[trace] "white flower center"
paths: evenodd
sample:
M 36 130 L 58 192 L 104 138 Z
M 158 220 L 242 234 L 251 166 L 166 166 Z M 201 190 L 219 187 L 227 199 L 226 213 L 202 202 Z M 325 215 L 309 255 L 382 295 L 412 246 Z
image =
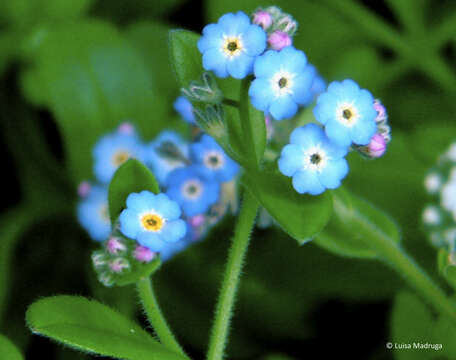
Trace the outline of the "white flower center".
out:
M 292 95 L 293 93 L 294 78 L 297 75 L 284 70 L 280 70 L 274 74 L 270 80 L 270 82 L 273 92 L 276 97 L 280 97 L 287 94 Z
M 327 163 L 330 158 L 322 148 L 318 145 L 308 149 L 304 151 L 303 161 L 303 165 L 304 169 L 314 171 L 320 172 L 326 167 Z
M 244 47 L 241 35 L 235 36 L 228 36 L 224 35 L 223 38 L 221 50 L 223 54 L 231 60 L 232 59 L 238 56 L 244 51 Z
M 215 170 L 220 168 L 223 167 L 224 163 L 224 158 L 220 152 L 216 151 L 208 151 L 204 156 L 203 161 L 206 167 L 210 168 Z
M 339 104 L 338 105 L 336 111 L 336 116 L 337 120 L 345 126 L 347 127 L 351 127 L 356 124 L 360 116 L 358 109 L 355 106 L 352 102 L 344 102 Z
M 188 199 L 193 200 L 198 199 L 201 195 L 203 188 L 202 184 L 199 180 L 193 179 L 185 182 L 182 186 L 181 190 L 184 197 Z

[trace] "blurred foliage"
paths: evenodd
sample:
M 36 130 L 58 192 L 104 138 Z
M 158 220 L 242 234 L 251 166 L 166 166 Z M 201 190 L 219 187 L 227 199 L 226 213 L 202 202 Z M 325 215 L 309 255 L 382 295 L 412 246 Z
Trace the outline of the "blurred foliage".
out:
M 16 0 L 0 2 L 0 89 L 1 133 L 20 186 L 20 203 L 4 211 L 0 219 L 0 330 L 26 354 L 31 339 L 23 321 L 26 306 L 39 297 L 65 293 L 92 296 L 118 309 L 128 318 L 136 318 L 137 310 L 133 288 L 105 289 L 95 281 L 92 270 L 87 270 L 90 251 L 93 245 L 74 221 L 75 183 L 91 177 L 91 149 L 97 138 L 130 118 L 147 141 L 164 128 L 181 126 L 172 111 L 172 102 L 179 92 L 167 51 L 168 29 L 189 24 L 192 13 L 185 14 L 186 24 L 170 24 L 171 16 L 183 6 L 190 10 L 193 3 L 176 0 L 164 1 Z M 399 226 L 404 247 L 437 279 L 436 256 L 420 229 L 420 214 L 426 200 L 422 182 L 426 171 L 456 136 L 456 126 L 454 122 L 456 87 L 456 3 L 452 1 L 406 0 L 386 0 L 378 15 L 356 0 L 279 0 L 275 2 L 300 22 L 295 45 L 305 51 L 309 59 L 327 80 L 352 78 L 379 97 L 387 107 L 394 138 L 384 158 L 370 162 L 353 155 L 349 160 L 351 171 L 344 184 L 352 193 L 365 198 L 389 214 Z M 255 231 L 240 291 L 229 350 L 230 358 L 256 358 L 276 351 L 285 352 L 283 343 L 291 338 L 301 341 L 315 336 L 315 329 L 309 322 L 310 315 L 326 300 L 334 298 L 353 303 L 387 301 L 405 285 L 393 272 L 378 262 L 336 256 L 310 243 L 298 248 L 295 241 L 278 229 Z M 205 347 L 234 219 L 228 218 L 210 234 L 208 238 L 166 264 L 156 273 L 158 296 L 176 334 L 198 355 Z M 443 355 L 450 359 L 455 357 L 450 338 L 453 333 L 443 319 L 436 319 L 414 295 L 402 293 L 396 298 L 392 316 L 392 338 L 406 343 L 417 336 L 428 342 L 444 343 L 444 352 L 419 352 L 420 358 Z M 206 22 L 212 22 L 228 11 L 252 11 L 258 6 L 271 5 L 258 0 L 212 0 L 204 2 Z M 57 130 L 58 140 L 49 139 L 43 112 L 50 114 Z M 84 356 L 58 348 L 56 357 L 63 359 L 78 359 Z M 399 360 L 417 359 L 416 354 L 398 351 L 393 354 Z M 63 143 L 63 164 L 49 142 Z M 220 87 L 233 91 L 229 80 L 223 80 Z M 193 23 L 195 31 L 199 32 L 204 24 Z M 280 355 L 272 355 L 264 359 L 286 359 Z

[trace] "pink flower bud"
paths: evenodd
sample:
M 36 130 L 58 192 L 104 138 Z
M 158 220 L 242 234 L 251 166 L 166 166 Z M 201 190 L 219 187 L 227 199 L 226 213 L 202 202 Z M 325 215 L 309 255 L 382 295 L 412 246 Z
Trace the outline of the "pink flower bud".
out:
M 284 47 L 289 46 L 292 44 L 292 40 L 290 36 L 286 33 L 282 31 L 278 30 L 277 30 L 270 34 L 268 38 L 268 42 L 270 46 L 273 50 L 277 50 L 279 51 L 284 48 Z
M 378 158 L 382 156 L 385 153 L 386 149 L 386 144 L 385 140 L 383 136 L 379 134 L 375 134 L 372 138 L 368 146 L 367 145 L 367 150 L 369 155 L 374 158 Z
M 127 135 L 131 135 L 134 134 L 135 130 L 134 126 L 130 123 L 129 122 L 125 122 L 120 124 L 117 130 L 119 133 Z
M 373 106 L 377 113 L 376 122 L 378 123 L 383 121 L 387 119 L 386 109 L 385 108 L 378 99 L 375 99 L 374 104 Z
M 146 263 L 150 262 L 156 255 L 157 254 L 146 247 L 142 246 L 137 246 L 135 250 L 134 251 L 134 258 L 138 261 Z
M 90 193 L 91 187 L 90 183 L 86 181 L 82 181 L 78 186 L 77 192 L 80 197 L 86 197 Z
M 193 217 L 189 219 L 189 221 L 192 227 L 197 227 L 201 226 L 204 222 L 205 220 L 205 216 L 203 215 L 197 215 Z
M 120 273 L 125 269 L 129 268 L 129 264 L 127 260 L 123 258 L 117 258 L 110 262 L 109 267 L 112 272 L 116 273 Z
M 116 254 L 119 252 L 125 251 L 126 249 L 126 247 L 121 240 L 121 239 L 115 237 L 111 237 L 108 241 L 106 245 L 107 250 L 112 254 Z
M 258 10 L 257 12 L 253 14 L 253 23 L 259 25 L 265 30 L 271 26 L 273 21 L 271 14 L 263 10 Z

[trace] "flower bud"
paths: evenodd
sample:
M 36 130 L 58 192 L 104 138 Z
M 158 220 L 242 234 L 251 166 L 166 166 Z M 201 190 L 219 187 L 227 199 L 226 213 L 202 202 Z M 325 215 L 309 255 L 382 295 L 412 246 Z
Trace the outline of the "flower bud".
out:
M 90 193 L 91 187 L 90 183 L 87 181 L 82 181 L 78 186 L 77 192 L 80 197 L 85 198 Z
M 386 110 L 383 104 L 377 99 L 374 100 L 374 104 L 373 106 L 377 113 L 377 115 L 376 120 L 375 118 L 376 123 L 384 122 L 386 121 L 388 117 L 387 116 Z
M 118 258 L 116 258 L 109 263 L 109 267 L 112 272 L 116 273 L 120 273 L 129 268 L 130 266 L 129 262 L 124 258 L 120 257 Z
M 222 143 L 226 141 L 228 132 L 225 122 L 225 116 L 222 105 L 207 105 L 205 110 L 195 108 L 194 111 L 197 123 L 203 130 L 211 136 L 218 141 L 222 142 Z
M 156 255 L 157 254 L 146 247 L 142 246 L 137 246 L 134 251 L 133 255 L 134 257 L 137 261 L 147 263 L 154 259 Z
M 212 104 L 220 104 L 223 98 L 223 95 L 216 82 L 214 76 L 211 72 L 204 72 L 202 75 L 200 80 L 191 82 L 188 88 L 182 89 L 182 93 L 189 101 L 194 102 L 200 102 Z
M 268 43 L 273 50 L 275 50 L 279 51 L 284 48 L 284 47 L 289 46 L 292 44 L 292 40 L 290 36 L 285 32 L 278 30 L 276 30 L 268 36 Z
M 126 246 L 125 245 L 121 240 L 121 239 L 116 237 L 112 237 L 107 241 L 106 246 L 106 247 L 109 253 L 113 254 L 117 254 L 126 250 Z
M 133 125 L 129 122 L 122 122 L 118 127 L 117 131 L 122 134 L 127 135 L 132 135 L 135 133 L 135 129 Z
M 265 30 L 267 30 L 272 24 L 273 20 L 272 15 L 268 12 L 260 9 L 253 14 L 253 23 L 259 25 Z

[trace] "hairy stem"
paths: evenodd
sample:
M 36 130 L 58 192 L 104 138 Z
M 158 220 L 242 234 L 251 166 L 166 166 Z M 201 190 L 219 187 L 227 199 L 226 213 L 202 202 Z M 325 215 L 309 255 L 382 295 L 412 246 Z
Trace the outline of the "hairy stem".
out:
M 246 191 L 244 194 L 244 199 L 236 227 L 229 254 L 223 281 L 215 313 L 215 318 L 212 330 L 207 357 L 208 360 L 218 360 L 223 358 L 224 352 L 228 339 L 229 326 L 232 316 L 235 299 L 245 255 L 248 247 L 251 232 L 258 208 L 258 203 L 251 194 Z
M 147 278 L 137 281 L 137 290 L 144 310 L 150 323 L 163 345 L 176 352 L 185 356 L 185 354 L 182 348 L 177 341 L 167 323 L 162 313 L 155 295 L 151 279 Z
M 223 104 L 237 108 L 239 108 L 240 104 L 239 101 L 227 98 L 224 98 L 222 101 Z
M 422 298 L 435 308 L 441 315 L 449 317 L 455 325 L 456 323 L 456 306 L 420 267 L 401 247 L 401 246 L 382 233 L 377 231 L 371 231 L 371 236 L 368 238 L 372 245 L 378 252 L 382 259 L 386 261 L 391 266 L 422 296 Z

